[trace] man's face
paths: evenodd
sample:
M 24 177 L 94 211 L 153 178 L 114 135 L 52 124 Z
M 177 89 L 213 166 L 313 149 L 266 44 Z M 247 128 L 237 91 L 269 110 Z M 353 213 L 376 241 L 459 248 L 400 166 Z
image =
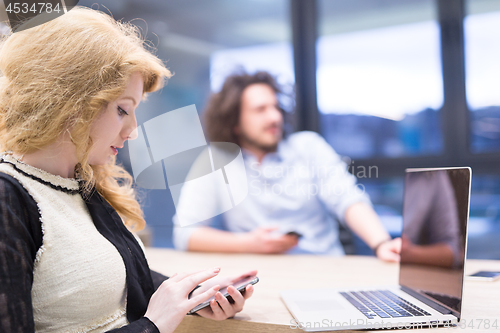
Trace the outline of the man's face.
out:
M 283 116 L 278 107 L 278 102 L 277 97 L 273 89 L 267 84 L 258 83 L 248 86 L 243 92 L 241 99 L 241 104 L 239 124 L 235 127 L 235 134 L 239 137 L 241 146 L 249 148 L 251 147 L 266 151 L 274 151 L 282 137 Z

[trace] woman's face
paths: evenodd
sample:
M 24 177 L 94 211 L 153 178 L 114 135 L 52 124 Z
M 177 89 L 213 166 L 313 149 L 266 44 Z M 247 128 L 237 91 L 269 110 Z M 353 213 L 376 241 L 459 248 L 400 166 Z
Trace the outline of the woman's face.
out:
M 124 92 L 116 100 L 109 103 L 103 113 L 99 115 L 92 125 L 90 135 L 93 141 L 93 145 L 89 155 L 89 165 L 104 165 L 109 161 L 109 157 L 118 153 L 117 149 L 122 148 L 125 142 L 136 128 L 137 124 L 135 114 L 135 110 L 140 102 L 143 95 L 143 80 L 140 73 L 136 72 L 131 77 Z

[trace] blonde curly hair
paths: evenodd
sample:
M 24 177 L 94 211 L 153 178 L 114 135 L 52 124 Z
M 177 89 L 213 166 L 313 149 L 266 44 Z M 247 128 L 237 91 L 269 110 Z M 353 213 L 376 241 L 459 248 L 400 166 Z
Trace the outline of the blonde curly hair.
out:
M 140 231 L 145 225 L 142 210 L 137 200 L 131 175 L 124 169 L 116 164 L 114 158 L 106 165 L 96 166 L 87 164 L 91 145 L 90 131 L 92 123 L 111 101 L 116 100 L 123 92 L 133 72 L 140 72 L 144 81 L 144 96 L 161 88 L 171 74 L 160 59 L 149 51 L 137 27 L 128 23 L 118 22 L 108 15 L 98 11 L 82 7 L 75 7 L 67 13 L 53 20 L 30 29 L 5 36 L 0 45 L 0 127 L 1 149 L 22 155 L 34 152 L 56 141 L 68 130 L 77 151 L 78 163 L 75 170 L 84 181 L 87 195 L 93 187 L 113 206 L 129 228 Z

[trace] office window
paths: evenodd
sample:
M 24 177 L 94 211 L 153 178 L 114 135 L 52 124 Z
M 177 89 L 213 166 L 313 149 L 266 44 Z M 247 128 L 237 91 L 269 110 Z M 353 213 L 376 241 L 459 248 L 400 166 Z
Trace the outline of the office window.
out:
M 500 175 L 473 175 L 471 192 L 470 213 L 468 229 L 468 245 L 467 258 L 474 259 L 500 259 L 500 246 L 498 242 L 500 235 Z M 402 229 L 402 209 L 404 185 L 404 177 L 394 177 L 381 179 L 374 178 L 370 179 L 358 179 L 359 183 L 369 196 L 377 213 L 385 227 L 392 237 L 399 237 Z M 356 253 L 370 255 L 372 250 L 357 237 L 353 237 Z
M 436 5 L 430 0 L 399 1 L 395 0 L 376 1 L 370 0 L 319 0 L 319 37 L 317 43 L 317 89 L 322 133 L 329 143 L 341 154 L 353 158 L 392 157 L 441 154 L 443 148 L 439 110 L 443 103 L 443 93 L 440 57 L 439 27 L 436 18 Z
M 469 0 L 467 8 L 468 14 L 464 21 L 464 37 L 465 47 L 467 100 L 470 111 L 470 148 L 473 153 L 479 153 L 493 151 L 500 151 L 500 42 L 499 38 L 500 24 L 500 2 L 495 0 Z
M 497 242 L 500 237 L 500 175 L 473 175 L 471 193 L 471 200 L 470 215 L 468 229 L 468 252 L 467 257 L 473 259 L 500 259 L 500 244 Z
M 285 110 L 291 112 L 294 106 L 293 95 L 293 86 L 295 81 L 293 67 L 293 55 L 291 42 L 280 42 L 268 43 L 252 46 L 226 49 L 214 52 L 211 57 L 210 64 L 210 75 L 211 89 L 214 93 L 220 90 L 226 78 L 231 74 L 243 71 L 250 73 L 254 73 L 258 71 L 267 71 L 273 75 L 281 86 L 284 94 L 280 94 L 278 97 Z
M 402 221 L 401 219 L 404 184 L 404 178 L 400 176 L 401 177 L 396 177 L 380 179 L 358 179 L 359 183 L 364 187 L 367 194 L 369 195 L 375 210 L 381 218 L 389 233 L 394 237 L 399 237 L 402 230 Z
M 212 53 L 210 64 L 211 64 L 210 71 L 211 87 L 212 91 L 219 91 L 226 77 L 235 72 L 241 70 L 251 73 L 264 70 L 273 74 L 281 85 L 291 86 L 294 82 L 293 63 L 292 47 L 290 42 L 276 42 L 246 47 L 226 49 Z

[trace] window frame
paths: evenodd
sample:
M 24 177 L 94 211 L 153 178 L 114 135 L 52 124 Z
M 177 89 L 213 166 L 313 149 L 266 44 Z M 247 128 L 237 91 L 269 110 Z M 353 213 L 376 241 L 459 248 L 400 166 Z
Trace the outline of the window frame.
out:
M 383 157 L 378 157 L 356 160 L 356 166 L 377 166 L 379 171 L 379 178 L 388 178 L 404 174 L 405 169 L 411 167 L 425 167 L 470 166 L 476 174 L 500 174 L 500 152 L 471 153 L 470 112 L 466 99 L 465 56 L 464 37 L 465 0 L 435 0 L 440 28 L 440 43 L 444 102 L 440 111 L 443 142 L 443 153 L 439 155 L 391 158 Z M 293 51 L 294 59 L 296 107 L 294 117 L 297 131 L 306 130 L 321 133 L 319 123 L 320 116 L 317 101 L 316 74 L 317 66 L 316 45 L 319 24 L 318 15 L 318 0 L 290 0 Z

